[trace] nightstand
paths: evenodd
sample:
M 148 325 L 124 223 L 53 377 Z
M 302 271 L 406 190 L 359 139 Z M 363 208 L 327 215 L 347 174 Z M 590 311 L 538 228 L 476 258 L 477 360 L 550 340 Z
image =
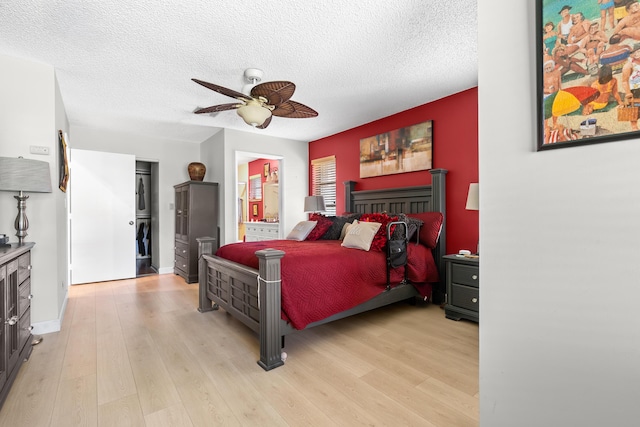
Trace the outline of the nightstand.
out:
M 445 306 L 445 316 L 450 319 L 455 320 L 465 319 L 477 322 L 479 321 L 479 258 L 471 258 L 455 255 L 447 255 L 443 257 L 446 264 L 446 281 L 447 303 Z

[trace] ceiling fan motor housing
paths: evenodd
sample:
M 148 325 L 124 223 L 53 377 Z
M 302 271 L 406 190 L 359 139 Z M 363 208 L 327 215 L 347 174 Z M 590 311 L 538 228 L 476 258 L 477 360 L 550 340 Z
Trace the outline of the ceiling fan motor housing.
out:
M 263 71 L 259 69 L 255 68 L 249 68 L 244 71 L 244 74 L 245 78 L 248 82 L 255 83 L 253 84 L 258 83 L 262 80 L 263 75 Z
M 250 96 L 251 89 L 262 80 L 263 72 L 262 70 L 255 68 L 249 68 L 244 71 L 244 75 L 245 79 L 248 83 L 243 86 L 241 92 L 246 95 Z

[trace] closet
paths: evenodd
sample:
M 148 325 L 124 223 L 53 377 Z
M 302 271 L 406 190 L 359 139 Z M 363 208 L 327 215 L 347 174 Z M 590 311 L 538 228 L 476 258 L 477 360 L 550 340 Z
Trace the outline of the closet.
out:
M 136 191 L 136 277 L 138 277 L 150 274 L 156 274 L 157 272 L 153 266 L 152 257 L 153 252 L 152 247 L 152 234 L 155 225 L 152 220 L 152 171 L 151 173 L 152 165 L 150 162 L 136 161 L 135 187 Z

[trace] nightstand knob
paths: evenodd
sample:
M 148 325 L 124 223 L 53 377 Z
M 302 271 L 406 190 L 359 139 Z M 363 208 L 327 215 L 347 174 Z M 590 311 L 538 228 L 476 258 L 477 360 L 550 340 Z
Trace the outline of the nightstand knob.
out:
M 478 299 L 474 297 L 474 299 L 473 297 L 471 301 L 474 303 L 477 303 L 478 301 Z
M 474 280 L 477 280 L 478 279 L 478 275 L 474 275 L 476 274 L 472 275 L 472 279 Z

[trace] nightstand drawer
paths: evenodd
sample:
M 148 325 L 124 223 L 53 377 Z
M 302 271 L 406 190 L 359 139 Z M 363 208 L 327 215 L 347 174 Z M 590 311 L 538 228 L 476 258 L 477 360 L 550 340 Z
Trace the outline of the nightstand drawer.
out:
M 478 287 L 479 279 L 479 271 L 478 267 L 469 265 L 459 264 L 453 263 L 451 271 L 451 280 L 453 283 L 469 285 L 470 286 Z
M 479 301 L 479 290 L 477 287 L 473 287 L 455 284 L 451 284 L 451 288 L 450 303 L 451 305 L 463 308 L 477 312 L 479 311 L 478 307 Z

